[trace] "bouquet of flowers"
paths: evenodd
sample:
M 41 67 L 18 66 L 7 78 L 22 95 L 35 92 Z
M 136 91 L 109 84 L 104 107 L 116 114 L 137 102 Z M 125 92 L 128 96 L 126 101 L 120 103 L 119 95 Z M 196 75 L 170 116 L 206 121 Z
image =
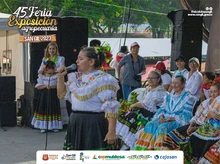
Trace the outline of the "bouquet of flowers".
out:
M 121 99 L 120 102 L 119 113 L 123 113 L 127 111 L 131 105 L 137 102 L 138 102 L 137 99 L 138 94 L 135 92 L 131 92 L 131 101 L 129 102 Z

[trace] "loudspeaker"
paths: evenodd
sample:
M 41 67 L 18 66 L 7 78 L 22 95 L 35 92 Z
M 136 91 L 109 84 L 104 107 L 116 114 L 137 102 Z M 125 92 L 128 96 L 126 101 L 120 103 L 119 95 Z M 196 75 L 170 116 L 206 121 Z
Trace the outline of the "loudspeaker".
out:
M 78 54 L 82 46 L 87 45 L 88 45 L 88 20 L 84 18 L 72 17 L 63 17 L 61 21 L 62 26 L 61 35 L 62 33 L 61 42 L 61 55 L 65 57 L 65 65 L 68 66 L 76 62 Z
M 175 60 L 179 55 L 183 55 L 185 57 L 186 61 L 186 68 L 188 68 L 188 60 L 193 57 L 194 57 L 198 58 L 201 63 L 201 59 L 202 53 L 201 55 L 202 49 L 202 17 L 197 16 L 190 16 L 188 15 L 192 12 L 188 10 L 179 10 L 177 11 L 172 11 L 168 14 L 168 18 L 172 21 L 173 25 L 173 28 L 171 42 L 171 67 L 170 67 L 172 71 L 177 69 L 176 65 L 175 64 Z
M 7 126 L 16 126 L 17 122 L 16 121 L 16 102 L 14 101 L 10 102 L 0 102 L 0 113 L 1 119 L 0 117 L 0 122 L 4 127 L 4 125 Z
M 16 80 L 15 76 L 0 76 L 0 102 L 13 102 L 15 100 L 16 94 Z
M 24 109 L 23 121 L 25 126 L 33 127 L 31 124 L 32 119 L 34 114 L 35 106 L 36 108 L 37 99 L 35 98 L 30 98 L 25 96 L 25 100 L 24 98 L 25 102 Z
M 26 82 L 25 82 L 24 86 L 25 84 L 24 91 L 24 95 L 29 98 L 36 98 L 38 93 L 38 89 L 35 88 L 36 83 Z

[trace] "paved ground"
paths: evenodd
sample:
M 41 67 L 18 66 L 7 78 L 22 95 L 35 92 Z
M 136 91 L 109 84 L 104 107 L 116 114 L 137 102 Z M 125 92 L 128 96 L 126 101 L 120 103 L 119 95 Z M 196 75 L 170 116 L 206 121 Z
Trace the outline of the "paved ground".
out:
M 40 133 L 40 131 L 36 129 L 33 129 L 29 127 L 5 127 L 6 131 L 3 131 L 0 127 L 0 164 L 35 164 L 36 152 L 39 150 L 45 150 L 46 137 L 46 133 Z M 50 132 L 48 132 L 48 135 L 47 150 L 62 150 L 64 139 L 65 134 L 66 130 L 63 130 L 58 133 Z

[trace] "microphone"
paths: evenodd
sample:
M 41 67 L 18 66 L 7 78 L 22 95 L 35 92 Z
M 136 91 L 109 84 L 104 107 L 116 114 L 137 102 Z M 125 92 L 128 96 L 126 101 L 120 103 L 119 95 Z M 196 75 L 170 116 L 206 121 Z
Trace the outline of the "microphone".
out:
M 75 64 L 71 64 L 71 65 L 66 67 L 66 70 L 69 71 L 73 71 L 77 69 L 77 65 Z
M 70 71 L 75 71 L 77 69 L 77 65 L 76 64 L 72 64 L 66 67 L 67 72 Z M 58 73 L 56 70 L 55 74 Z M 64 72 L 64 71 L 65 70 L 61 71 Z

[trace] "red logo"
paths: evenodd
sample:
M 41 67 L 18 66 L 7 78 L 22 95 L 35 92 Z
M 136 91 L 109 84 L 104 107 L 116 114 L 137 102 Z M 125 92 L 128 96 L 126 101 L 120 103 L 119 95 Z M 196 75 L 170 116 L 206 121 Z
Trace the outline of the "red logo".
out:
M 43 154 L 42 160 L 43 159 L 45 161 L 47 161 L 49 159 L 48 154 Z

